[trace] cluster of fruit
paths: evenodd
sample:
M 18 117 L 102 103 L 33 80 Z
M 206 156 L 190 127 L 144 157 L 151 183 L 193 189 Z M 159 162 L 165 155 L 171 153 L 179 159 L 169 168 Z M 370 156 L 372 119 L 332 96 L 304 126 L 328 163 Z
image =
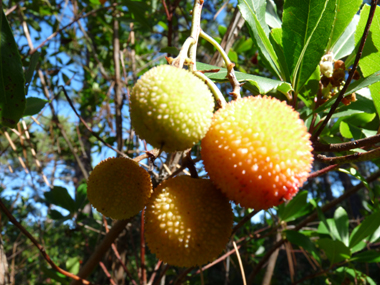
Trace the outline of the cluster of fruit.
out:
M 312 164 L 312 149 L 307 130 L 297 112 L 283 102 L 273 98 L 257 96 L 238 99 L 229 103 L 214 114 L 214 99 L 206 84 L 189 71 L 168 65 L 163 65 L 151 69 L 138 80 L 131 93 L 130 102 L 130 112 L 133 128 L 139 136 L 153 146 L 167 152 L 180 151 L 188 149 L 201 140 L 201 153 L 205 168 L 211 179 L 199 179 L 186 176 L 178 176 L 165 181 L 152 191 L 152 184 L 148 173 L 135 162 L 127 158 L 119 158 L 107 159 L 95 167 L 88 180 L 88 197 L 93 206 L 103 214 L 115 219 L 125 219 L 135 215 L 145 207 L 145 234 L 147 243 L 151 251 L 160 259 L 169 264 L 182 267 L 199 266 L 215 258 L 223 249 L 228 241 L 232 229 L 233 215 L 229 200 L 239 204 L 243 207 L 259 210 L 272 207 L 292 198 L 306 180 Z

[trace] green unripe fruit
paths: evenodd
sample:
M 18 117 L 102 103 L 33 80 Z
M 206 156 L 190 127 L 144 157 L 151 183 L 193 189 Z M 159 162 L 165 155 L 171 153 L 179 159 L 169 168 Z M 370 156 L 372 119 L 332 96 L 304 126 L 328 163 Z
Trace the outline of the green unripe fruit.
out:
M 190 148 L 204 137 L 210 126 L 214 108 L 214 101 L 211 93 L 206 84 L 200 79 L 187 70 L 181 69 L 168 65 L 162 65 L 151 69 L 142 76 L 137 82 L 133 88 L 130 98 L 130 114 L 133 127 L 139 137 L 145 140 L 154 147 L 159 148 L 167 152 L 180 151 Z

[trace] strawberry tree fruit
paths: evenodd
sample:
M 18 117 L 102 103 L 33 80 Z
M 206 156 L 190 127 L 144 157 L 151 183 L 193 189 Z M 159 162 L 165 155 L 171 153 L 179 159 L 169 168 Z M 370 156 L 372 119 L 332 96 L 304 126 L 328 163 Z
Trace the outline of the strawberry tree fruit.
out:
M 168 65 L 162 65 L 157 67 L 152 68 L 141 77 L 134 86 L 130 96 L 130 114 L 133 128 L 139 136 L 153 146 L 168 152 L 179 151 L 190 148 L 205 136 L 207 131 L 210 126 L 214 108 L 214 99 L 207 85 L 200 79 L 187 70 Z
M 311 170 L 313 160 L 310 136 L 298 113 L 289 106 L 274 98 L 257 96 L 255 97 L 247 97 L 230 102 L 226 106 L 215 113 L 212 124 L 201 144 L 201 153 L 205 168 L 211 180 L 232 200 L 244 207 L 258 210 L 270 208 L 292 198 L 307 179 L 308 175 Z
M 120 220 L 129 218 L 139 213 L 145 206 L 152 192 L 152 184 L 149 173 L 138 165 L 138 163 L 128 158 L 109 158 L 104 160 L 97 165 L 91 173 L 87 182 L 87 195 L 90 202 L 97 210 L 106 216 L 115 219 Z
M 145 215 L 145 236 L 147 244 L 151 252 L 164 262 L 174 266 L 185 267 L 199 266 L 216 258 L 224 249 L 229 239 L 232 230 L 233 216 L 231 206 L 228 200 L 213 184 L 210 180 L 202 179 L 197 179 L 186 176 L 179 176 L 163 182 L 156 188 L 146 208 Z

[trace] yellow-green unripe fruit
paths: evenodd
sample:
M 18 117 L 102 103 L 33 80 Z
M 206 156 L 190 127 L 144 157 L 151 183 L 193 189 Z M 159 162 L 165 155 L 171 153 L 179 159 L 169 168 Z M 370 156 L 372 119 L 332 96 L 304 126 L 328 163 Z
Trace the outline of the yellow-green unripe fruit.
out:
M 134 86 L 130 96 L 130 111 L 132 126 L 140 138 L 144 139 L 153 146 L 168 152 L 179 151 L 190 148 L 204 137 L 210 126 L 214 108 L 214 100 L 210 91 L 205 83 L 200 79 L 187 70 L 181 69 L 168 65 L 162 65 L 157 67 L 152 68 L 141 77 Z
M 118 157 L 120 158 L 109 158 L 99 163 L 90 174 L 87 183 L 87 195 L 90 202 L 99 212 L 108 217 L 119 220 L 126 219 L 138 214 L 146 205 L 152 191 L 152 185 L 149 173 L 138 165 L 138 163 L 130 159 Z
M 233 216 L 231 206 L 228 200 L 220 191 L 215 188 L 210 180 L 202 179 L 196 179 L 186 176 L 180 176 L 165 181 L 156 188 L 147 206 L 145 213 L 145 236 L 147 244 L 151 252 L 156 254 L 157 258 L 171 265 L 183 267 L 199 266 L 216 258 L 224 249 L 229 239 L 232 230 Z

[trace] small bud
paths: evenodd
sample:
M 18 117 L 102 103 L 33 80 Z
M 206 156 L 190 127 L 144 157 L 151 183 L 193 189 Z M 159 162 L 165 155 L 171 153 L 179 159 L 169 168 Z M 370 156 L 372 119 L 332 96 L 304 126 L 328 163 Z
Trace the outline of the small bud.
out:
M 336 70 L 340 69 L 345 70 L 345 64 L 342 60 L 338 60 L 336 61 L 335 61 L 334 65 L 334 69 Z
M 341 102 L 346 106 L 350 105 L 351 103 L 350 99 L 349 99 L 345 97 L 343 98 L 342 98 Z
M 321 74 L 327 77 L 327 78 L 331 78 L 333 74 L 333 55 L 332 53 L 328 53 L 323 56 L 320 62 L 320 70 Z
M 330 82 L 330 79 L 325 76 L 322 76 L 321 80 L 320 80 L 323 86 L 326 87 L 327 87 Z
M 361 77 L 360 73 L 356 70 L 355 71 L 353 77 L 354 80 L 359 80 Z

